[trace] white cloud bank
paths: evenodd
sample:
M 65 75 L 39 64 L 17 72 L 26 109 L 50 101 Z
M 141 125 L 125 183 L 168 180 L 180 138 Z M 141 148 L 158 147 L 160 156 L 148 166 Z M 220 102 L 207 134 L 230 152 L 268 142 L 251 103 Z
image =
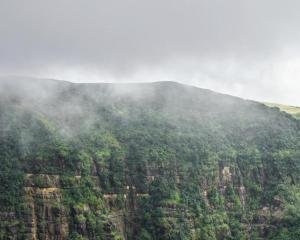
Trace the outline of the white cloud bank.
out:
M 108 1 L 102 0 L 77 1 L 71 0 L 54 0 L 50 1 L 30 0 L 24 1 L 10 0 L 0 2 L 0 75 L 21 75 L 61 79 L 78 82 L 162 81 L 167 80 L 176 81 L 246 98 L 295 105 L 300 105 L 300 0 L 188 0 L 184 1 L 164 0 L 112 0 Z

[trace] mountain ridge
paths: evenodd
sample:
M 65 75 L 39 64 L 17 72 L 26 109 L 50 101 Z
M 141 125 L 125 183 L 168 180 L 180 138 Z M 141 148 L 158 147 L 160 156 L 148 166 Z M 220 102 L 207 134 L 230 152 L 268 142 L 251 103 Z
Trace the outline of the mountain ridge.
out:
M 0 220 L 0 239 L 137 239 L 141 240 L 152 239 L 203 239 L 207 240 L 240 239 L 297 239 L 299 235 L 300 205 L 300 125 L 298 120 L 276 108 L 270 108 L 261 103 L 174 83 L 151 83 L 119 85 L 111 84 L 72 84 L 51 80 L 45 83 L 33 81 L 31 85 L 10 83 L 2 86 L 0 97 L 0 183 Z
M 250 99 L 247 99 L 228 94 L 221 93 L 213 90 L 199 87 L 191 85 L 188 85 L 174 81 L 163 81 L 143 82 L 137 83 L 139 82 L 124 82 L 120 83 L 112 82 L 89 82 L 85 83 L 79 82 L 75 82 L 58 79 L 44 78 L 27 77 L 19 76 L 1 76 L 0 81 L 2 84 L 6 82 L 6 84 L 11 85 L 15 85 L 16 83 L 20 83 L 20 81 L 29 83 L 33 81 L 34 84 L 48 85 L 52 83 L 57 84 L 71 85 L 78 86 L 120 86 L 133 86 L 162 85 L 166 85 L 166 87 L 177 86 L 183 86 L 188 88 L 192 88 L 196 89 L 200 91 L 205 91 L 209 92 L 213 94 L 218 94 L 231 97 L 236 98 L 247 101 L 251 101 L 264 104 L 269 107 L 277 107 L 284 112 L 288 113 L 292 115 L 297 118 L 299 118 L 300 107 L 277 103 L 264 102 Z M 45 81 L 49 83 L 45 84 Z
M 232 97 L 250 101 L 259 102 L 254 100 L 246 99 L 232 95 L 218 92 L 210 89 L 198 87 L 193 85 L 190 85 L 174 81 L 164 81 L 142 82 L 74 82 L 65 80 L 48 78 L 27 77 L 19 76 L 1 76 L 0 81 L 2 84 L 5 83 L 8 85 L 12 85 L 26 81 L 28 85 L 28 83 L 32 82 L 36 84 L 40 83 L 42 85 L 46 82 L 45 86 L 47 83 L 64 84 L 78 86 L 114 86 L 112 85 L 119 86 L 135 86 L 158 85 L 167 85 L 168 87 L 173 86 L 179 86 L 193 89 L 197 89 L 200 91 L 205 91 L 213 93 Z

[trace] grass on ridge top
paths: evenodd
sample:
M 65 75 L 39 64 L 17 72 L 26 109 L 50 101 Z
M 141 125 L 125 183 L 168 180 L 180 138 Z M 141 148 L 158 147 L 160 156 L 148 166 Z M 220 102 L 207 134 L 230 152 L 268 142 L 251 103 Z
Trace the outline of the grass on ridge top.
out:
M 296 118 L 300 119 L 300 107 L 294 106 L 290 106 L 281 104 L 271 103 L 263 103 L 266 105 L 270 107 L 277 107 L 282 111 L 286 112 L 292 115 Z

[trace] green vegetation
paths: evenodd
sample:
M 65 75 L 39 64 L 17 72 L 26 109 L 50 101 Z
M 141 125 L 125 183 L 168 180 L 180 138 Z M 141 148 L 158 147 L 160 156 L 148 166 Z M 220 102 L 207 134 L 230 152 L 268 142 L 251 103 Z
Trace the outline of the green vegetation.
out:
M 73 84 L 36 80 L 22 83 L 12 89 L 0 82 L 0 87 L 10 89 L 2 92 L 0 104 L 0 239 L 31 239 L 34 233 L 40 239 L 59 237 L 65 239 L 181 239 L 203 239 L 207 240 L 230 239 L 300 239 L 300 122 L 289 115 L 261 104 L 174 83 L 167 82 L 148 84 L 115 85 L 105 84 Z M 41 90 L 30 91 L 31 85 Z
M 280 109 L 280 110 L 288 113 L 299 119 L 300 119 L 300 107 L 293 106 L 289 106 L 280 104 L 268 103 L 263 103 L 266 105 L 270 107 L 276 107 Z

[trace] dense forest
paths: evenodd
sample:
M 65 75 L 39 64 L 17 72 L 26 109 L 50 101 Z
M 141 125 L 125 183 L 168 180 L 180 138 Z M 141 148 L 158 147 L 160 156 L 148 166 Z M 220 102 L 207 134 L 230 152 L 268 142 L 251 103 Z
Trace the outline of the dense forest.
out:
M 117 84 L 77 84 L 56 80 L 20 78 L 1 78 L 0 83 L 0 239 L 121 239 L 136 240 L 198 239 L 202 240 L 283 239 L 300 239 L 300 121 L 276 107 L 269 107 L 263 104 L 172 82 Z

